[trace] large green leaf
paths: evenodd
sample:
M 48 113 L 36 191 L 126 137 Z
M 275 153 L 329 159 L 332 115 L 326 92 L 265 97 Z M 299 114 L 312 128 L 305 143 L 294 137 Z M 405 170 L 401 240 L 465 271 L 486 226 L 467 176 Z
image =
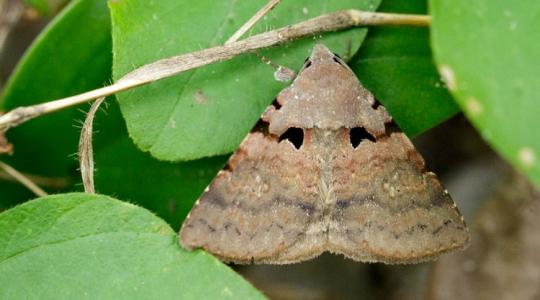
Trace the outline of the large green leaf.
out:
M 119 94 L 118 98 L 130 135 L 139 147 L 160 159 L 178 161 L 231 152 L 237 146 L 259 117 L 264 108 L 268 105 L 285 84 L 274 81 L 273 70 L 253 54 L 239 56 L 229 61 L 197 69 L 156 83 Z M 124 0 L 109 2 L 113 25 L 113 71 L 115 80 L 136 67 L 159 59 L 221 44 L 250 17 L 265 4 L 268 0 L 244 1 L 229 0 L 223 1 L 201 0 L 197 1 L 151 0 L 144 1 Z M 324 0 L 318 1 L 296 0 L 282 2 L 252 30 L 252 34 L 294 23 L 323 13 L 348 8 L 374 10 L 380 0 Z M 260 52 L 274 62 L 298 69 L 309 54 L 311 48 L 316 41 L 310 38 L 281 47 Z M 367 31 L 359 28 L 327 35 L 323 40 L 334 51 L 342 55 L 347 51 L 354 55 Z
M 64 194 L 37 199 L 0 214 L 0 280 L 2 284 L 0 299 L 42 298 L 47 299 L 250 299 L 260 299 L 264 297 L 226 266 L 202 251 L 188 252 L 179 247 L 176 234 L 165 222 L 142 208 L 104 196 L 83 194 Z
M 432 32 L 432 43 L 439 71 L 444 78 L 450 90 L 467 116 L 485 139 L 501 154 L 515 166 L 527 174 L 535 183 L 540 184 L 540 132 L 535 128 L 540 119 L 540 77 L 537 70 L 540 65 L 540 16 L 540 2 L 533 0 L 524 1 L 482 0 L 473 1 L 457 0 L 430 0 L 430 11 L 433 17 Z
M 28 50 L 11 77 L 0 100 L 1 110 L 8 110 L 16 107 L 35 104 L 78 93 L 100 86 L 109 80 L 112 61 L 109 15 L 106 4 L 103 0 L 75 0 L 49 24 Z M 53 176 L 68 178 L 70 182 L 75 182 L 79 177 L 75 171 L 77 163 L 73 156 L 77 150 L 79 129 L 75 127 L 76 121 L 84 118 L 84 114 L 73 108 L 36 119 L 8 131 L 8 137 L 15 146 L 15 152 L 13 157 L 4 156 L 0 158 L 19 170 L 28 173 L 45 176 Z M 33 195 L 17 184 L 0 182 L 0 207 L 5 208 L 25 200 L 31 199 Z M 115 133 L 115 126 L 109 126 L 101 135 Z M 59 191 L 55 188 L 48 190 Z
M 178 228 L 192 207 L 195 201 L 225 162 L 226 158 L 222 156 L 186 162 L 175 163 L 159 161 L 147 154 L 140 151 L 133 143 L 127 135 L 103 148 L 95 157 L 97 169 L 95 176 L 96 189 L 101 193 L 107 194 L 136 203 L 154 212 L 159 216 L 163 218 L 174 228 Z
M 106 4 L 103 0 L 75 0 L 54 20 L 48 26 L 28 50 L 11 77 L 0 100 L 0 106 L 3 111 L 17 107 L 31 105 L 82 92 L 100 86 L 110 78 L 111 54 L 110 22 Z M 67 109 L 60 112 L 38 118 L 8 131 L 8 138 L 15 148 L 14 156 L 8 162 L 21 171 L 42 175 L 63 176 L 71 175 L 77 162 L 70 156 L 77 152 L 79 129 L 75 128 L 75 120 L 81 120 L 85 115 L 74 109 Z
M 110 101 L 106 113 L 99 111 L 96 116 L 94 127 L 97 132 L 94 136 L 94 146 L 97 150 L 94 157 L 96 166 L 95 179 L 96 188 L 99 193 L 111 195 L 145 207 L 165 220 L 174 228 L 178 228 L 196 200 L 220 168 L 224 165 L 226 157 L 219 157 L 205 158 L 188 162 L 173 163 L 160 161 L 139 150 L 128 136 L 118 105 L 115 101 Z M 110 133 L 110 128 L 120 128 L 115 135 Z
M 459 111 L 458 107 L 450 96 L 440 78 L 433 62 L 431 50 L 429 44 L 429 33 L 427 28 L 409 27 L 376 27 L 371 28 L 360 50 L 350 63 L 351 67 L 357 74 L 362 82 L 390 112 L 396 122 L 407 135 L 414 136 L 442 122 Z M 427 0 L 411 0 L 407 1 L 395 0 L 384 0 L 378 11 L 401 13 L 425 14 L 427 10 Z

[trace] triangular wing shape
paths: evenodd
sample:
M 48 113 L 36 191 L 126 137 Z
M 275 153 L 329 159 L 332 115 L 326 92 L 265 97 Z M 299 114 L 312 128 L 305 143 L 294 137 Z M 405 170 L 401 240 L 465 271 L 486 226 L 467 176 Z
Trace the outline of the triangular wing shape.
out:
M 373 262 L 396 263 L 414 263 L 432 259 L 445 252 L 465 247 L 468 243 L 469 235 L 462 217 L 448 193 L 440 184 L 435 174 L 425 170 L 424 161 L 406 136 L 400 132 L 395 132 L 379 137 L 375 142 L 365 139 L 354 149 L 345 136 L 341 147 L 336 147 L 336 158 L 333 162 L 333 195 L 335 203 L 329 228 L 329 251 L 340 253 L 356 260 Z
M 325 251 L 340 253 L 358 261 L 393 263 L 413 263 L 432 259 L 445 252 L 465 247 L 469 240 L 467 228 L 457 208 L 434 174 L 425 170 L 424 161 L 405 135 L 392 127 L 391 119 L 384 107 L 377 104 L 372 94 L 363 87 L 350 69 L 324 46 L 319 44 L 294 82 L 279 94 L 275 105 L 271 105 L 263 115 L 264 130 L 259 129 L 247 137 L 230 160 L 228 167 L 218 175 L 199 200 L 184 223 L 180 234 L 181 242 L 187 249 L 202 248 L 225 260 L 240 263 L 291 263 L 309 259 Z M 299 131 L 302 136 L 297 147 L 287 140 L 278 141 L 292 130 Z
M 203 248 L 227 262 L 244 263 L 291 263 L 311 258 L 320 254 L 324 249 L 326 238 L 322 231 L 321 211 L 318 206 L 318 194 L 317 190 L 319 167 L 314 157 L 305 153 L 306 148 L 296 149 L 292 143 L 287 140 L 279 142 L 277 138 L 261 132 L 255 132 L 248 135 L 236 153 L 230 158 L 227 168 L 220 172 L 198 201 L 186 219 L 180 232 L 181 244 L 188 249 Z

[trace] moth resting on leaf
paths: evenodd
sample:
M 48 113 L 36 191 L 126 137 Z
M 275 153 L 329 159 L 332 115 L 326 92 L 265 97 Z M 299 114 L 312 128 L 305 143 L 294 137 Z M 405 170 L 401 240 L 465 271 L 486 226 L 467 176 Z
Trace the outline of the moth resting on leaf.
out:
M 423 159 L 406 136 L 393 124 L 389 114 L 360 83 L 348 66 L 322 44 L 318 44 L 295 80 L 277 96 L 277 102 L 267 108 L 259 123 L 241 144 L 228 163 L 201 196 L 184 222 L 180 234 L 180 242 L 187 249 L 202 248 L 226 262 L 281 264 L 295 263 L 313 258 L 325 251 L 340 254 L 357 261 L 390 263 L 415 263 L 433 259 L 443 253 L 466 247 L 469 241 L 468 230 L 460 213 L 446 190 L 442 187 L 435 174 L 427 171 Z

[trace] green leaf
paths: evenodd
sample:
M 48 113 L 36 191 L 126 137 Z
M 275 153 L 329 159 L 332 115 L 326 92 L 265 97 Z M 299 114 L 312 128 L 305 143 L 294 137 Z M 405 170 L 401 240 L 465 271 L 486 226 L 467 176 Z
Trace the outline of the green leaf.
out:
M 537 70 L 540 65 L 540 41 L 536 37 L 540 36 L 540 1 L 524 1 L 482 0 L 475 1 L 433 0 L 429 3 L 433 19 L 432 30 L 432 43 L 439 71 L 444 78 L 450 90 L 467 116 L 485 139 L 504 157 L 530 177 L 536 184 L 540 184 L 540 133 L 536 128 L 540 114 L 540 77 Z
M 0 281 L 2 285 L 0 299 L 42 298 L 67 299 L 81 298 L 102 299 L 260 299 L 264 297 L 226 266 L 202 251 L 188 252 L 179 247 L 176 234 L 165 222 L 142 208 L 104 196 L 83 194 L 64 194 L 37 199 L 0 214 Z
M 175 161 L 186 160 L 227 153 L 235 149 L 266 107 L 286 84 L 274 81 L 272 68 L 266 65 L 254 53 L 237 57 L 229 61 L 211 65 L 142 87 L 118 94 L 118 98 L 130 135 L 138 146 L 159 159 Z M 201 0 L 194 2 L 166 0 L 131 1 L 109 1 L 113 27 L 113 73 L 116 80 L 136 67 L 156 60 L 221 44 L 258 10 L 265 4 L 268 0 L 244 1 L 221 1 Z M 331 0 L 319 1 L 296 0 L 284 1 L 266 16 L 249 34 L 254 34 L 297 22 L 327 12 L 351 8 L 374 10 L 380 0 Z M 316 40 L 309 38 L 265 51 L 260 52 L 275 63 L 298 69 L 304 61 Z M 367 30 L 358 28 L 327 35 L 323 40 L 332 50 L 342 55 L 349 51 L 349 55 L 357 51 Z
M 7 85 L 0 101 L 0 108 L 5 111 L 17 107 L 35 104 L 79 93 L 101 86 L 110 78 L 111 56 L 110 22 L 106 3 L 102 0 L 75 0 L 70 3 L 48 26 L 34 42 L 16 68 Z M 6 160 L 20 171 L 47 176 L 71 176 L 76 168 L 76 162 L 72 156 L 77 150 L 79 129 L 75 128 L 76 120 L 81 120 L 85 116 L 76 109 L 67 109 L 60 112 L 38 118 L 8 131 L 8 139 L 14 144 L 15 150 L 14 156 Z
M 185 217 L 189 212 L 196 200 L 218 171 L 225 163 L 227 157 L 222 156 L 197 160 L 188 162 L 176 163 L 158 161 L 146 153 L 140 152 L 126 134 L 124 137 L 102 149 L 95 157 L 97 169 L 95 176 L 96 189 L 101 193 L 113 195 L 119 198 L 128 200 L 149 209 L 168 222 L 174 228 L 179 228 Z
M 388 110 L 402 130 L 410 136 L 414 136 L 442 122 L 458 112 L 459 108 L 451 97 L 440 79 L 432 59 L 432 55 L 429 43 L 429 33 L 427 28 L 409 27 L 388 27 L 371 28 L 359 52 L 350 62 L 351 68 L 355 71 L 365 87 L 369 89 Z M 391 0 L 384 0 L 378 11 L 415 14 L 426 14 L 426 0 L 411 0 L 407 1 Z

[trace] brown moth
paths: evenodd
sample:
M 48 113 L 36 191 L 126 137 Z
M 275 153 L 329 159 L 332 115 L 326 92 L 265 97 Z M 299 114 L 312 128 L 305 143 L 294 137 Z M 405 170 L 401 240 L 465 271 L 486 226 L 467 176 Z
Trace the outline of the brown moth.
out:
M 295 80 L 277 96 L 277 103 L 268 107 L 257 127 L 250 133 L 197 202 L 183 224 L 180 234 L 180 242 L 187 249 L 202 248 L 226 262 L 282 264 L 295 263 L 313 258 L 325 251 L 341 254 L 354 260 L 366 262 L 401 263 L 415 263 L 436 258 L 442 253 L 466 247 L 469 240 L 468 230 L 452 199 L 433 173 L 426 171 L 423 159 L 406 136 L 394 126 L 388 113 L 360 83 L 348 66 L 323 45 L 318 44 Z

